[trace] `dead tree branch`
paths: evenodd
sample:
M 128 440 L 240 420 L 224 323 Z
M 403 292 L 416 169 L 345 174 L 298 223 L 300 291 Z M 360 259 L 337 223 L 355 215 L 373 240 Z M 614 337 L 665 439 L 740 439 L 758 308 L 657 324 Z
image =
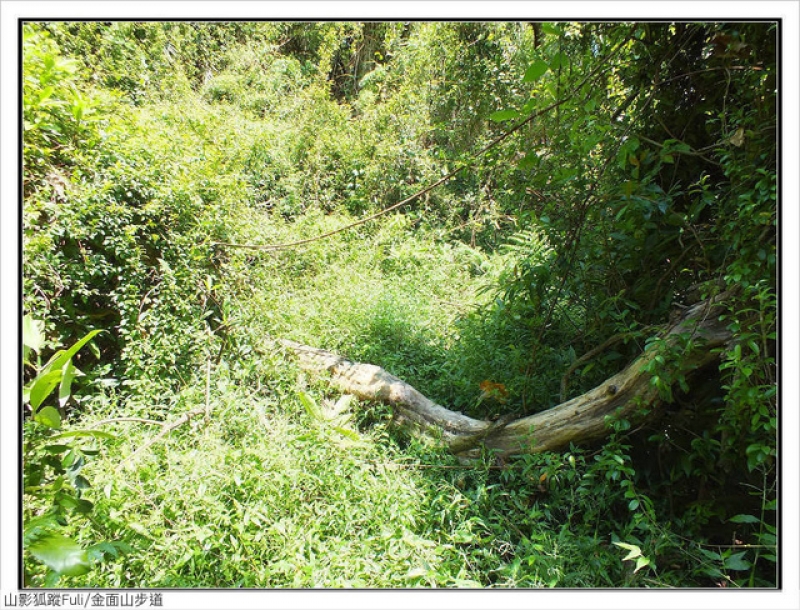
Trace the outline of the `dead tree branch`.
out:
M 661 400 L 646 368 L 661 352 L 658 346 L 651 345 L 645 352 L 620 372 L 586 393 L 539 413 L 511 421 L 502 418 L 496 422 L 478 420 L 436 404 L 405 382 L 375 365 L 352 362 L 337 354 L 286 340 L 279 342 L 295 355 L 301 368 L 307 371 L 330 374 L 330 383 L 339 390 L 353 394 L 362 399 L 379 401 L 392 405 L 396 422 L 415 431 L 441 439 L 453 453 L 469 458 L 479 456 L 483 446 L 503 456 L 563 449 L 571 443 L 581 443 L 605 437 L 609 432 L 607 417 L 612 416 L 640 422 L 657 414 Z M 663 367 L 680 367 L 681 373 L 700 367 L 717 358 L 719 349 L 731 340 L 730 330 L 719 319 L 725 293 L 690 307 L 662 333 L 661 347 L 679 345 L 678 336 L 690 339 L 674 364 L 668 359 Z M 665 370 L 662 377 L 667 379 L 672 371 Z

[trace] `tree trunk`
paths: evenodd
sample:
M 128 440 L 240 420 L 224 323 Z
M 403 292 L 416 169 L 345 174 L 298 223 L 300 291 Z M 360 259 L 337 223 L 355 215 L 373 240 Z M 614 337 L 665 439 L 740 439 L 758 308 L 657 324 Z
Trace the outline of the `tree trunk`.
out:
M 503 418 L 495 422 L 474 419 L 436 404 L 408 384 L 375 365 L 355 363 L 333 353 L 286 340 L 280 342 L 296 355 L 300 367 L 308 371 L 330 373 L 330 382 L 334 387 L 363 399 L 385 402 L 393 406 L 396 422 L 441 439 L 457 455 L 469 458 L 479 456 L 482 446 L 494 451 L 502 458 L 521 453 L 533 453 L 563 449 L 571 443 L 580 443 L 602 438 L 610 432 L 606 417 L 613 416 L 639 422 L 656 416 L 661 402 L 658 389 L 651 381 L 652 375 L 643 369 L 667 348 L 679 345 L 678 335 L 691 339 L 678 357 L 664 358 L 660 379 L 670 379 L 678 372 L 685 373 L 709 363 L 717 357 L 717 348 L 725 345 L 732 337 L 725 324 L 719 320 L 724 294 L 688 307 L 662 334 L 662 341 L 647 348 L 644 353 L 623 370 L 592 390 L 542 412 L 508 422 Z

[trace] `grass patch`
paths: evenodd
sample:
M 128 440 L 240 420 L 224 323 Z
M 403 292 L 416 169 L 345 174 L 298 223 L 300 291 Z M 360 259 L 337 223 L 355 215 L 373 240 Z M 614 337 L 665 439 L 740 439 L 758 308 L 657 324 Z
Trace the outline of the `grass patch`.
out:
M 433 447 L 400 437 L 390 430 L 386 411 L 373 405 L 355 405 L 352 420 L 358 431 L 357 442 L 308 416 L 297 395 L 307 390 L 315 401 L 326 400 L 327 389 L 302 377 L 278 351 L 264 350 L 263 337 L 288 337 L 344 352 L 352 358 L 377 363 L 441 399 L 458 394 L 448 383 L 447 373 L 461 365 L 449 359 L 459 352 L 458 326 L 480 302 L 479 289 L 486 281 L 475 262 L 490 270 L 492 259 L 472 249 L 440 243 L 433 233 L 416 233 L 396 220 L 376 229 L 337 237 L 305 249 L 255 257 L 243 252 L 231 253 L 227 278 L 226 322 L 232 329 L 220 363 L 214 367 L 208 397 L 201 372 L 179 392 L 163 394 L 159 405 L 132 398 L 123 403 L 109 398 L 87 404 L 80 428 L 112 417 L 136 415 L 170 421 L 209 401 L 211 420 L 198 418 L 172 431 L 166 438 L 133 456 L 159 429 L 127 421 L 104 427 L 119 435 L 89 467 L 98 522 L 103 522 L 107 537 L 125 539 L 135 551 L 84 576 L 81 585 L 107 587 L 297 587 L 540 586 L 560 582 L 549 569 L 526 569 L 514 562 L 520 548 L 531 553 L 531 534 L 527 501 L 515 504 L 496 473 L 480 466 L 463 467 Z M 292 230 L 316 233 L 347 219 L 313 215 L 296 224 L 270 228 L 282 239 Z

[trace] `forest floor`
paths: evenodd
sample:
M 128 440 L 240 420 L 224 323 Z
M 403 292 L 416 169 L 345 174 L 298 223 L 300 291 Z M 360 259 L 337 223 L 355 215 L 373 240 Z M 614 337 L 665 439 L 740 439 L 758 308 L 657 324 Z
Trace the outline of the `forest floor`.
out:
M 481 316 L 474 312 L 491 297 L 483 286 L 503 266 L 502 254 L 487 255 L 462 244 L 451 245 L 433 231 L 415 231 L 399 215 L 374 226 L 280 254 L 237 254 L 251 266 L 249 283 L 225 287 L 238 297 L 226 308 L 232 350 L 248 344 L 265 346 L 212 364 L 164 404 L 136 405 L 110 401 L 84 413 L 77 426 L 84 429 L 133 411 L 169 423 L 185 413 L 208 407 L 210 418 L 197 417 L 148 446 L 159 429 L 126 420 L 101 426 L 118 436 L 89 467 L 98 519 L 109 532 L 136 532 L 134 552 L 89 574 L 88 587 L 226 587 L 615 586 L 632 577 L 616 548 L 608 545 L 614 532 L 598 531 L 595 539 L 574 539 L 567 535 L 568 506 L 550 506 L 546 494 L 528 483 L 545 465 L 531 460 L 501 473 L 485 463 L 463 466 L 441 450 L 392 431 L 387 408 L 352 401 L 345 418 L 332 425 L 314 417 L 307 404 L 326 406 L 340 399 L 317 380 L 305 378 L 282 350 L 267 345 L 270 337 L 290 338 L 345 353 L 349 358 L 381 365 L 445 404 L 455 396 L 463 405 L 478 400 L 480 370 L 496 365 L 487 356 L 481 366 L 471 366 L 475 380 L 464 379 L 464 362 L 480 363 Z M 251 225 L 285 238 L 307 236 L 347 222 L 347 217 L 310 215 L 291 226 L 270 227 L 254 216 Z

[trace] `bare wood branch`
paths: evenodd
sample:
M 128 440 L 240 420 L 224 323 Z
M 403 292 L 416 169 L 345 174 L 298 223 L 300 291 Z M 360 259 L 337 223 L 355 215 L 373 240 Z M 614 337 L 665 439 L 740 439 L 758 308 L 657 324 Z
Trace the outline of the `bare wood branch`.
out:
M 138 448 L 126 458 L 120 462 L 118 469 L 132 462 L 134 458 L 145 450 L 158 442 L 170 432 L 191 420 L 194 417 L 202 415 L 205 411 L 205 406 L 185 413 L 173 422 L 162 422 L 162 430 L 155 436 Z
M 611 336 L 598 346 L 587 352 L 573 362 L 562 377 L 560 388 L 560 398 L 563 403 L 566 399 L 568 379 L 576 369 L 585 362 L 593 358 L 620 341 L 627 339 L 634 336 L 639 333 L 628 331 Z
M 141 423 L 150 425 L 163 426 L 164 421 L 152 420 L 144 418 L 134 417 L 120 417 L 118 418 L 113 418 L 99 421 L 92 425 L 92 428 L 96 428 L 105 425 L 121 422 L 130 422 Z
M 542 412 L 516 420 L 492 422 L 475 419 L 437 404 L 408 384 L 377 366 L 352 362 L 337 354 L 284 339 L 281 344 L 295 354 L 302 369 L 312 372 L 329 374 L 332 386 L 363 399 L 380 401 L 393 406 L 396 422 L 419 432 L 440 438 L 454 454 L 468 458 L 479 457 L 482 447 L 496 451 L 501 459 L 516 454 L 562 449 L 572 443 L 580 443 L 605 437 L 608 433 L 607 416 L 615 416 L 640 422 L 648 417 L 642 413 L 645 408 L 651 418 L 656 415 L 660 400 L 657 388 L 650 383 L 650 374 L 644 369 L 660 352 L 652 346 L 623 370 L 588 392 Z M 677 335 L 688 335 L 692 338 L 690 351 L 681 355 L 680 362 L 683 369 L 701 367 L 717 358 L 717 349 L 731 340 L 731 335 L 725 324 L 719 321 L 724 293 L 690 307 L 663 334 L 662 338 L 669 343 L 674 343 Z

